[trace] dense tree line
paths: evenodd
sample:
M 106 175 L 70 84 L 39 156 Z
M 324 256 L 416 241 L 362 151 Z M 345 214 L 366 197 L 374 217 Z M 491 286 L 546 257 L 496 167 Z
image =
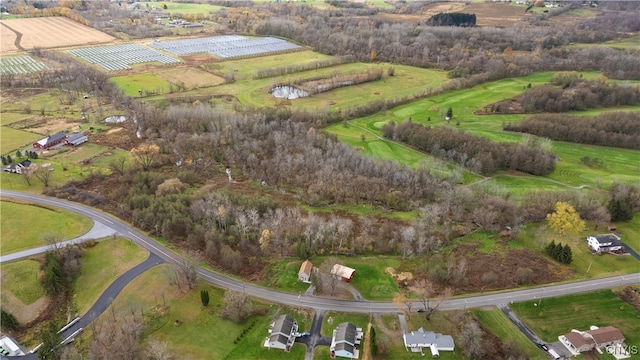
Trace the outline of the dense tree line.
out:
M 558 113 L 572 111 L 580 111 L 597 107 L 612 107 L 626 105 L 635 105 L 640 103 L 640 87 L 634 86 L 627 87 L 614 84 L 608 84 L 605 80 L 584 81 L 580 79 L 568 82 L 563 88 L 552 85 L 545 85 L 532 87 L 514 99 L 520 104 L 521 111 L 528 113 L 547 112 Z M 507 100 L 491 105 L 491 111 L 498 113 L 507 113 L 514 112 L 511 108 L 511 101 Z
M 356 85 L 368 82 L 376 81 L 382 79 L 384 71 L 381 67 L 376 69 L 370 69 L 354 74 L 336 74 L 328 78 L 326 77 L 318 77 L 294 80 L 291 84 L 298 85 L 310 94 L 318 94 L 318 93 L 330 91 L 337 88 Z
M 476 25 L 476 14 L 458 13 L 440 13 L 430 17 L 427 21 L 425 25 L 434 26 L 453 26 L 472 27 Z
M 564 114 L 543 114 L 526 117 L 520 123 L 503 125 L 503 130 L 527 133 L 556 140 L 587 144 L 635 149 L 640 149 L 640 112 L 612 112 L 604 113 L 594 117 L 582 117 Z
M 563 247 L 562 243 L 556 244 L 554 239 L 545 249 L 545 252 L 554 259 L 559 262 L 565 264 L 569 264 L 573 261 L 571 247 L 566 243 Z
M 385 136 L 408 144 L 420 150 L 441 158 L 454 161 L 479 173 L 487 175 L 499 170 L 514 170 L 539 175 L 547 175 L 555 169 L 555 159 L 554 155 L 538 147 L 521 145 L 516 143 L 496 143 L 484 138 L 475 136 L 444 126 L 440 126 L 432 128 L 411 121 L 407 121 L 397 125 L 390 123 L 386 124 L 382 130 Z

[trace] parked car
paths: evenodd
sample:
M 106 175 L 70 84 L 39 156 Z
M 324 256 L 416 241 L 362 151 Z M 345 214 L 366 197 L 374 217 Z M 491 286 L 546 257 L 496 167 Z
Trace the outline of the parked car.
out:
M 547 351 L 549 350 L 548 346 L 543 342 L 539 341 L 536 341 L 536 345 L 541 349 L 546 352 Z

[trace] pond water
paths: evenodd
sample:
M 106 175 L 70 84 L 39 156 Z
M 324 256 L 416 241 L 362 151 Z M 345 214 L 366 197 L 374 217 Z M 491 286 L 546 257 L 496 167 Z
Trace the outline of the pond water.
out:
M 310 95 L 306 91 L 289 86 L 279 86 L 272 89 L 272 95 L 277 98 L 287 99 L 292 100 L 290 99 L 295 99 L 303 97 L 307 97 Z
M 105 118 L 104 122 L 109 123 L 119 123 L 124 122 L 126 121 L 126 117 L 123 115 L 113 115 L 115 116 L 110 116 L 106 118 Z

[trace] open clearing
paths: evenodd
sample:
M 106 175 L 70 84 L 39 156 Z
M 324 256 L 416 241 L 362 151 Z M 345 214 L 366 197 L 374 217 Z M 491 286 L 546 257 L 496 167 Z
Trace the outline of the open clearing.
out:
M 178 67 L 169 69 L 156 71 L 154 73 L 171 83 L 180 85 L 188 89 L 219 85 L 224 83 L 224 79 L 221 77 L 210 73 L 201 69 L 192 67 Z
M 94 224 L 90 219 L 74 213 L 51 207 L 31 205 L 6 201 L 0 201 L 0 211 L 2 215 L 0 222 L 2 230 L 2 246 L 0 250 L 1 255 L 45 245 L 40 235 L 46 233 L 55 233 L 63 240 L 70 239 L 88 232 Z M 37 226 L 32 225 L 37 222 Z M 10 176 L 15 174 L 6 174 Z
M 27 18 L 3 20 L 4 27 L 9 27 L 22 35 L 19 45 L 24 49 L 45 48 L 50 48 L 83 45 L 104 43 L 116 40 L 112 36 L 92 28 L 83 25 L 73 21 L 65 17 L 42 17 L 38 18 Z M 13 39 L 9 36 L 2 35 L 1 39 L 0 48 L 3 53 L 7 49 L 15 49 L 13 42 L 15 39 L 15 33 Z M 1 32 L 5 33 L 6 28 Z
M 44 290 L 40 284 L 38 274 L 40 267 L 40 262 L 32 260 L 24 260 L 16 262 L 8 263 L 2 265 L 1 279 L 1 285 L 2 291 L 0 296 L 2 309 L 7 311 L 13 314 L 22 325 L 35 319 L 45 306 L 47 301 L 44 295 Z
M 19 49 L 15 46 L 15 42 L 17 38 L 17 34 L 13 31 L 5 26 L 3 22 L 0 22 L 0 53 L 4 54 L 6 53 L 19 51 Z

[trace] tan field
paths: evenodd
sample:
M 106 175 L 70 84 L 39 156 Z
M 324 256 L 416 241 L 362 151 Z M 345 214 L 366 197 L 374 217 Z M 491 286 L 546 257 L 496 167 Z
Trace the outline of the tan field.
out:
M 0 24 L 0 53 L 9 52 L 18 50 L 15 45 L 15 41 L 17 37 L 15 33 L 6 27 L 4 25 L 1 21 Z
M 104 43 L 116 40 L 112 36 L 92 28 L 80 24 L 64 17 L 42 17 L 40 18 L 29 18 L 2 20 L 2 33 L 0 46 L 1 52 L 15 50 L 14 42 L 16 37 L 16 33 L 6 28 L 8 27 L 22 35 L 18 46 L 26 50 L 37 48 L 50 48 Z

